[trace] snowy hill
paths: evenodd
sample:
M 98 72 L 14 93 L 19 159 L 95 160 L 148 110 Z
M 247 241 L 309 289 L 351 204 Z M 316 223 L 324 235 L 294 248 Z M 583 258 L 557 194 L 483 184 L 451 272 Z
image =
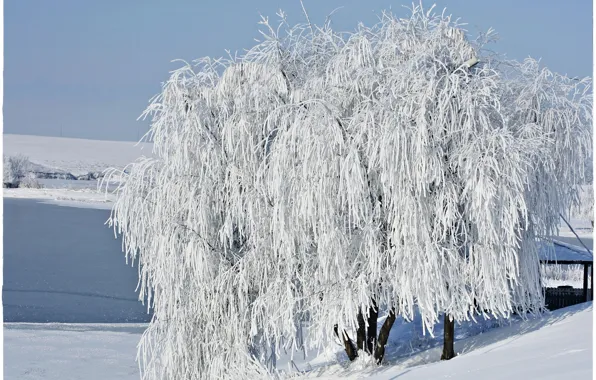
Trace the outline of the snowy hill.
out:
M 400 359 L 392 364 L 372 369 L 358 369 L 358 362 L 346 369 L 339 365 L 315 369 L 306 376 L 324 379 L 354 379 L 361 378 L 415 380 L 451 378 L 461 380 L 534 379 L 549 380 L 571 379 L 578 380 L 592 379 L 592 302 L 554 311 L 543 318 L 519 322 L 507 327 L 496 328 L 486 333 L 461 340 L 455 344 L 460 356 L 448 362 L 437 361 L 440 355 L 439 347 Z M 137 343 L 145 325 L 30 324 L 8 323 L 4 326 L 5 354 L 5 374 L 7 379 L 31 380 L 36 379 L 139 379 L 137 365 L 134 361 Z
M 11 156 L 23 155 L 27 156 L 42 188 L 30 188 L 4 189 L 3 196 L 7 198 L 27 198 L 42 199 L 63 205 L 99 208 L 111 208 L 114 197 L 97 191 L 98 182 L 94 180 L 71 180 L 89 173 L 100 173 L 110 167 L 122 168 L 142 156 L 151 156 L 152 144 L 120 141 L 106 141 L 38 136 L 4 134 L 3 139 L 4 156 Z
M 151 156 L 152 143 L 142 143 L 135 147 L 135 142 L 119 141 L 107 141 L 38 136 L 4 134 L 3 141 L 4 155 L 11 156 L 21 154 L 27 156 L 32 163 L 50 169 L 70 173 L 76 176 L 90 172 L 100 172 L 109 167 L 123 167 L 142 155 Z
M 375 369 L 347 370 L 337 365 L 313 372 L 309 377 L 328 379 L 353 379 L 368 378 L 382 380 L 386 379 L 415 380 L 450 378 L 461 380 L 537 379 L 546 380 L 575 379 L 592 379 L 592 302 L 556 310 L 541 319 L 534 319 L 516 323 L 510 326 L 493 329 L 485 333 L 455 342 L 455 349 L 461 355 L 447 362 L 440 362 L 441 347 L 437 347 L 415 355 L 399 359 L 391 365 Z

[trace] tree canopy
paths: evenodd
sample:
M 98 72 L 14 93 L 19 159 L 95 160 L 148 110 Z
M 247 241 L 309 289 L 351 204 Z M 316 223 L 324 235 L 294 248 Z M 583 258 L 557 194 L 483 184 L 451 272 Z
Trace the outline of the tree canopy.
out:
M 317 348 L 333 339 L 333 326 L 352 330 L 357 324 L 356 310 L 366 311 L 373 301 L 382 309 L 411 319 L 416 308 L 429 332 L 443 312 L 460 322 L 476 316 L 507 317 L 512 313 L 539 312 L 543 306 L 535 237 L 552 235 L 558 226 L 559 213 L 576 200 L 585 157 L 591 153 L 591 79 L 576 80 L 553 73 L 534 60 L 508 61 L 486 50 L 492 31 L 472 40 L 452 17 L 414 6 L 408 19 L 383 13 L 374 27 L 359 26 L 353 33 L 336 33 L 329 24 L 289 26 L 282 12 L 278 27 L 262 19 L 263 40 L 238 58 L 218 59 L 204 58 L 175 70 L 145 112 L 152 117 L 150 134 L 156 157 L 135 161 L 125 172 L 112 171 L 123 178 L 110 221 L 122 236 L 126 255 L 139 263 L 140 295 L 154 310 L 154 317 L 141 342 L 138 353 L 145 379 L 269 376 L 264 364 L 270 349 L 297 348 L 296 333 L 304 325 L 307 348 Z

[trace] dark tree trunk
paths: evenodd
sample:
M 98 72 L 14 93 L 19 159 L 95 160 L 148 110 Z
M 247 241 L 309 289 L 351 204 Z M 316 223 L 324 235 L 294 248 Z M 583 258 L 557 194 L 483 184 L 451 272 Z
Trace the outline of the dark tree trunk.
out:
M 377 363 L 377 364 L 381 364 L 384 357 L 385 351 L 385 347 L 387 343 L 389 336 L 390 331 L 396 319 L 395 309 L 391 309 L 387 318 L 380 329 L 378 339 L 375 346 L 374 357 Z
M 455 357 L 454 344 L 454 320 L 450 318 L 450 316 L 445 312 L 444 319 L 444 336 L 443 351 L 441 356 L 441 360 L 449 360 Z
M 344 330 L 340 337 L 338 329 L 338 325 L 334 325 L 334 333 L 343 344 L 347 355 L 350 361 L 354 361 L 358 356 L 358 350 L 362 350 L 374 356 L 376 362 L 380 364 L 384 357 L 385 349 L 389 336 L 390 331 L 396 319 L 395 308 L 391 310 L 381 329 L 377 339 L 377 328 L 378 310 L 376 302 L 372 299 L 372 304 L 369 308 L 369 312 L 366 323 L 361 309 L 357 315 L 358 329 L 357 327 L 356 345 Z
M 588 281 L 589 271 L 588 264 L 584 264 L 583 267 L 583 296 L 584 302 L 585 302 L 589 301 L 588 294 Z
M 347 354 L 350 361 L 354 361 L 357 357 L 358 356 L 357 352 L 357 348 L 354 344 L 353 342 L 348 335 L 346 331 L 343 331 L 341 338 L 338 329 L 338 325 L 334 325 L 334 331 L 337 337 L 343 342 L 345 350 Z
M 377 327 L 378 311 L 376 303 L 373 299 L 372 301 L 372 305 L 369 309 L 368 324 L 366 344 L 366 353 L 372 354 L 374 349 L 375 343 L 377 339 Z
M 363 350 L 364 348 L 364 344 L 366 340 L 366 327 L 364 318 L 361 309 L 358 313 L 357 318 L 358 325 L 357 334 L 357 346 L 358 350 Z

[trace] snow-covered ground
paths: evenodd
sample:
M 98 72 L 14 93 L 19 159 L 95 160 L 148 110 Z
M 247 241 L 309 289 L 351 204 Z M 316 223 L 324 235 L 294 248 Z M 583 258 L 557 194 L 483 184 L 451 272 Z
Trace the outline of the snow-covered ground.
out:
M 416 312 L 413 321 L 408 321 L 398 316 L 391 330 L 386 348 L 386 352 L 384 360 L 385 366 L 390 366 L 401 361 L 442 345 L 443 329 L 442 319 L 434 326 L 434 335 L 424 332 L 420 313 Z M 322 368 L 328 367 L 337 369 L 349 362 L 342 344 L 337 340 L 328 345 L 321 352 L 309 351 L 305 357 L 302 352 L 296 353 L 292 357 L 291 353 L 283 354 L 277 361 L 277 369 L 285 374 L 297 372 L 302 372 L 310 374 L 317 373 Z M 456 340 L 463 340 L 486 332 L 494 328 L 510 324 L 513 321 L 497 320 L 485 320 L 479 317 L 476 322 L 468 321 L 456 325 L 455 336 Z M 350 367 L 351 371 L 371 365 L 365 362 L 354 362 Z M 382 310 L 378 322 L 378 329 L 382 325 L 385 319 L 386 313 Z M 355 337 L 355 331 L 348 331 L 349 336 Z
M 111 209 L 115 198 L 114 194 L 107 194 L 102 191 L 88 187 L 86 188 L 45 188 L 35 189 L 31 188 L 3 189 L 4 198 L 31 199 L 43 200 L 44 202 L 64 206 L 104 209 Z M 78 181 L 70 181 L 73 182 L 80 182 Z
M 357 361 L 347 368 L 339 364 L 311 369 L 304 377 L 326 379 L 385 379 L 414 380 L 440 379 L 476 380 L 525 379 L 557 380 L 566 379 L 580 380 L 592 378 L 592 302 L 554 311 L 543 318 L 516 322 L 510 326 L 497 328 L 456 342 L 456 349 L 460 355 L 451 361 L 439 362 L 440 346 L 410 356 L 399 358 L 381 367 L 361 369 Z M 30 324 L 8 323 L 4 325 L 5 353 L 5 378 L 26 380 L 43 379 L 47 380 L 80 379 L 139 379 L 139 373 L 135 361 L 136 345 L 144 329 L 143 325 Z
M 13 156 L 20 154 L 27 156 L 32 163 L 48 168 L 71 173 L 74 175 L 85 174 L 89 172 L 100 172 L 110 167 L 123 167 L 142 155 L 151 156 L 152 144 L 148 143 L 140 143 L 137 147 L 135 142 L 121 141 L 107 141 L 24 135 L 3 134 L 3 141 L 4 155 Z
M 461 355 L 447 362 L 439 361 L 441 347 L 437 347 L 412 356 L 399 359 L 391 364 L 379 368 L 356 370 L 337 365 L 313 371 L 307 376 L 325 379 L 353 379 L 368 378 L 380 380 L 388 379 L 411 380 L 442 379 L 475 380 L 526 379 L 556 380 L 567 379 L 579 380 L 592 378 L 592 302 L 554 311 L 541 319 L 533 319 L 494 329 L 482 334 L 456 342 L 455 349 Z
M 4 378 L 8 380 L 65 380 L 76 379 L 94 380 L 139 379 L 139 369 L 136 361 L 136 346 L 146 326 L 129 324 L 48 324 L 4 323 Z

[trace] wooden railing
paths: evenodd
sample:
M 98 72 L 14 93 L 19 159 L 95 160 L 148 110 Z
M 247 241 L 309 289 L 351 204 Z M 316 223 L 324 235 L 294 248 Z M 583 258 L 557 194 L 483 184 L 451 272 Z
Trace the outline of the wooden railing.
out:
M 588 289 L 587 300 L 583 290 L 584 289 L 578 289 L 567 286 L 563 286 L 556 288 L 545 288 L 545 305 L 550 311 L 585 302 L 592 299 L 592 289 Z

